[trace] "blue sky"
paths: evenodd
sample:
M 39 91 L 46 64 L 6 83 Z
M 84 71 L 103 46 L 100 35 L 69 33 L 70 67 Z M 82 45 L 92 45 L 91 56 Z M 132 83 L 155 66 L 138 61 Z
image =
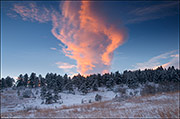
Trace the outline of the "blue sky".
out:
M 93 73 L 98 73 L 102 70 L 108 70 L 113 72 L 117 71 L 132 70 L 148 68 L 153 68 L 162 65 L 166 68 L 169 66 L 173 65 L 178 69 L 179 51 L 179 10 L 178 12 L 179 7 L 177 2 L 92 2 L 88 10 L 91 10 L 94 16 L 100 21 L 109 25 L 113 24 L 119 31 L 124 31 L 126 35 L 122 44 L 119 44 L 118 47 L 113 50 L 114 55 L 111 57 L 110 65 L 103 66 L 98 69 L 98 62 L 93 68 Z M 59 24 L 58 29 L 62 29 L 63 25 L 62 19 L 63 8 L 58 6 L 63 5 L 63 3 L 56 2 L 25 2 L 27 4 L 14 2 L 2 2 L 1 15 L 1 63 L 2 63 L 1 67 L 2 77 L 10 76 L 15 77 L 22 73 L 23 74 L 33 72 L 44 75 L 49 72 L 57 73 L 63 75 L 66 73 L 70 75 L 78 73 L 81 69 L 82 65 L 77 63 L 78 59 L 69 57 L 63 50 L 69 46 L 52 33 L 53 23 L 47 15 L 44 20 L 39 14 L 33 16 L 29 14 L 26 16 L 22 12 L 18 12 L 19 8 L 23 6 L 23 10 L 30 8 L 28 4 L 36 4 L 32 7 L 39 10 L 38 12 L 43 14 L 44 7 L 48 9 L 48 14 L 54 11 L 60 16 L 58 20 Z M 71 2 L 72 9 L 76 9 L 80 4 L 73 5 Z M 92 52 L 94 58 L 102 56 L 96 52 L 95 56 Z M 107 44 L 102 41 L 100 45 Z M 14 8 L 16 4 L 18 7 Z M 67 10 L 63 12 L 67 13 Z M 79 66 L 80 70 L 78 70 Z

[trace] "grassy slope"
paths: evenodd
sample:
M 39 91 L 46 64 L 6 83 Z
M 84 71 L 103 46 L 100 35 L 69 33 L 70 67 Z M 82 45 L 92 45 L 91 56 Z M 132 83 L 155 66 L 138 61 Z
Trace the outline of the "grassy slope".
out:
M 47 117 L 45 118 L 54 117 L 83 117 L 134 117 L 150 117 L 159 118 L 157 117 L 166 118 L 178 118 L 179 116 L 179 94 L 180 92 L 169 92 L 171 93 L 167 93 L 152 95 L 137 97 L 132 98 L 125 101 L 119 102 L 114 101 L 116 100 L 112 100 L 100 102 L 96 102 L 89 104 L 80 105 L 66 106 L 65 105 L 60 108 L 54 109 L 32 109 L 34 110 L 28 109 L 20 111 L 4 113 L 1 114 L 2 117 Z

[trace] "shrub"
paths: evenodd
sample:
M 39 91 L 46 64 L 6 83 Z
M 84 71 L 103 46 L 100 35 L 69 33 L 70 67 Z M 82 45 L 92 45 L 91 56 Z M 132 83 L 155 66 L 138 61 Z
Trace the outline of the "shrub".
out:
M 101 101 L 102 100 L 102 96 L 97 94 L 96 93 L 95 100 L 96 101 Z
M 152 85 L 146 84 L 142 90 L 141 93 L 141 95 L 154 94 L 156 93 L 156 87 Z

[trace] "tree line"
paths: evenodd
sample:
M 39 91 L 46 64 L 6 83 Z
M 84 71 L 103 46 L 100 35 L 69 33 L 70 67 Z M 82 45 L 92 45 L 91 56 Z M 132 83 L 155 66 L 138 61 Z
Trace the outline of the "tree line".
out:
M 167 69 L 162 68 L 162 66 L 161 66 L 156 69 L 157 70 L 150 69 L 131 71 L 127 71 L 126 69 L 123 73 L 119 73 L 119 71 L 118 71 L 114 73 L 106 73 L 102 75 L 100 74 L 95 74 L 85 77 L 79 74 L 77 76 L 69 77 L 66 73 L 64 76 L 58 75 L 55 73 L 47 73 L 45 77 L 40 76 L 42 75 L 37 76 L 36 73 L 31 73 L 31 75 L 26 74 L 24 75 L 20 74 L 17 81 L 14 85 L 14 79 L 10 77 L 3 78 L 0 80 L 1 88 L 5 88 L 14 86 L 16 87 L 20 87 L 20 86 L 32 88 L 41 87 L 45 87 L 52 90 L 59 92 L 66 91 L 70 93 L 74 93 L 74 89 L 76 89 L 81 92 L 85 94 L 89 92 L 90 90 L 97 91 L 99 86 L 100 87 L 106 87 L 110 89 L 115 85 L 124 84 L 126 84 L 129 88 L 136 87 L 140 84 L 144 84 L 148 82 L 151 82 L 159 84 L 163 83 L 170 83 L 168 82 L 177 83 L 177 85 L 180 81 L 180 71 L 179 69 L 175 69 L 174 66 L 170 67 Z

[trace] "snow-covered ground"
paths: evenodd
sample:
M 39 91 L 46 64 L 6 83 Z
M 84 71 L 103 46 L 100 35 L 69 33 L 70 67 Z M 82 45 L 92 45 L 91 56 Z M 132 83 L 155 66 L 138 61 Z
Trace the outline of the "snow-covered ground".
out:
M 90 102 L 95 102 L 95 95 L 98 94 L 102 96 L 102 101 L 109 100 L 113 99 L 114 98 L 116 94 L 112 91 L 107 91 L 107 89 L 103 88 L 99 88 L 99 91 L 92 92 L 88 93 L 85 95 L 80 94 L 80 92 L 76 91 L 74 96 L 74 94 L 63 93 L 59 93 L 59 96 L 61 96 L 61 100 L 64 102 L 61 104 L 57 103 L 49 104 L 40 104 L 42 103 L 42 99 L 40 98 L 40 90 L 39 88 L 35 89 L 32 89 L 32 91 L 34 94 L 36 98 L 26 98 L 20 99 L 20 98 L 17 94 L 17 90 L 13 90 L 10 88 L 6 90 L 5 90 L 1 93 L 2 97 L 1 98 L 1 111 L 2 113 L 6 112 L 10 112 L 22 110 L 29 109 L 29 108 L 36 109 L 47 109 L 51 108 L 53 109 L 58 108 L 64 106 L 77 105 L 82 104 L 82 100 L 84 100 L 84 103 L 89 103 L 90 99 L 92 101 Z M 37 94 L 36 95 L 37 90 L 39 93 Z M 23 91 L 23 90 L 19 92 L 22 93 Z
M 19 99 L 17 95 L 17 90 L 7 89 L 9 90 L 1 92 L 1 112 L 2 117 L 44 117 L 48 118 L 53 117 L 80 117 L 84 118 L 93 117 L 130 117 L 138 117 L 165 118 L 169 117 L 170 118 L 179 118 L 179 92 L 162 93 L 160 94 L 145 96 L 141 96 L 130 98 L 126 100 L 119 102 L 113 99 L 115 96 L 117 94 L 111 91 L 107 91 L 104 87 L 99 90 L 101 91 L 91 92 L 86 95 L 82 95 L 78 92 L 74 95 L 72 94 L 60 93 L 63 103 L 61 104 L 57 103 L 51 104 L 41 104 L 42 100 L 40 98 L 39 93 L 34 100 L 34 98 Z M 94 98 L 96 94 L 102 95 L 102 102 L 95 102 Z M 83 99 L 88 101 L 84 104 L 81 103 L 82 99 Z M 88 103 L 90 99 L 93 103 Z M 32 91 L 35 92 L 40 89 L 38 89 Z M 131 93 L 131 90 L 127 91 Z

